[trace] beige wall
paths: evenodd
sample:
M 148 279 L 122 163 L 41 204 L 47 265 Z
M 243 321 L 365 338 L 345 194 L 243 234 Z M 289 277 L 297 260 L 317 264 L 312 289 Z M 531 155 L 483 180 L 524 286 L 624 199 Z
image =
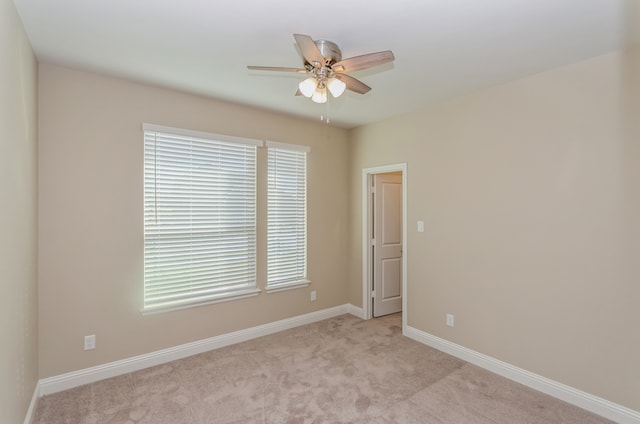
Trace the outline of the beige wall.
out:
M 40 269 L 40 378 L 47 377 L 226 333 L 343 304 L 347 296 L 347 210 L 347 132 L 330 126 L 117 79 L 48 65 L 40 65 Z M 142 298 L 143 210 L 143 154 L 142 123 L 147 123 L 306 145 L 310 146 L 308 185 L 308 238 L 310 287 L 271 294 L 262 293 L 257 297 L 147 316 L 141 315 Z M 264 218 L 259 223 L 259 285 L 264 287 Z M 83 352 L 83 335 L 97 334 L 97 349 Z M 318 300 L 310 303 L 310 290 L 317 290 Z
M 24 420 L 38 378 L 37 357 L 37 115 L 37 64 L 17 13 L 11 0 L 0 0 L 0 86 L 0 199 L 0 305 L 0 423 L 18 423 Z
M 361 222 L 361 168 L 404 162 L 408 163 L 408 325 L 636 410 L 640 410 L 640 336 L 640 259 L 640 132 L 637 127 L 640 93 L 640 54 L 612 54 L 479 92 L 438 106 L 351 131 L 351 223 Z M 351 225 L 350 303 L 361 305 L 361 225 Z M 455 328 L 445 327 L 445 313 L 455 314 Z M 416 233 L 416 220 L 425 220 L 426 232 Z

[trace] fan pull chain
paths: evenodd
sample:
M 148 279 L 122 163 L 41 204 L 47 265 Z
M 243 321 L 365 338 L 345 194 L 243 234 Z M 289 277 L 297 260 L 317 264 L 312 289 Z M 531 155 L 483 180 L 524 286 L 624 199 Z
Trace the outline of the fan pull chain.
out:
M 323 121 L 327 124 L 331 123 L 330 122 L 328 111 L 328 102 L 321 104 L 321 113 L 320 118 L 321 122 Z

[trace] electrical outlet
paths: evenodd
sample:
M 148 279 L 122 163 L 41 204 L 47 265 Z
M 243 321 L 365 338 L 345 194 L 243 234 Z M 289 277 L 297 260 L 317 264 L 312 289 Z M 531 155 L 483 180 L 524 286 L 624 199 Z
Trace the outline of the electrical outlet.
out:
M 452 314 L 447 313 L 446 316 L 446 325 L 450 327 L 454 327 L 454 315 Z
M 316 291 L 311 291 L 311 293 L 310 297 L 311 301 L 316 301 L 317 297 Z
M 96 336 L 94 335 L 89 335 L 84 337 L 84 350 L 90 350 L 95 349 L 96 345 Z

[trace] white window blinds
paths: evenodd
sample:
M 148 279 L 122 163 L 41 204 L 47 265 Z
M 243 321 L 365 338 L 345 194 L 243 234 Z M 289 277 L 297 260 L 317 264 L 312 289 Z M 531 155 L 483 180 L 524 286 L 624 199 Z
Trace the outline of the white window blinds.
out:
M 267 255 L 267 288 L 273 288 L 308 283 L 307 276 L 307 197 L 306 193 L 307 185 L 307 156 L 308 148 L 304 147 L 267 141 L 268 153 L 268 183 L 267 240 L 268 244 Z
M 256 291 L 256 147 L 260 142 L 144 124 L 144 310 L 149 310 L 181 307 L 185 305 L 213 301 L 222 297 L 246 295 Z

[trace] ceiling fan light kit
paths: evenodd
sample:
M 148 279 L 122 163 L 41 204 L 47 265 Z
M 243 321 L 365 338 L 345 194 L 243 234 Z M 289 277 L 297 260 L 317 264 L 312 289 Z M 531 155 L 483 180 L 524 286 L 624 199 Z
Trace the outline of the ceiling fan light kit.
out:
M 327 100 L 327 89 L 334 98 L 336 98 L 343 94 L 346 88 L 346 84 L 338 79 L 334 77 L 327 79 L 321 79 L 314 76 L 301 81 L 298 88 L 301 94 L 306 97 L 317 103 L 325 103 Z
M 325 40 L 312 40 L 308 35 L 294 34 L 297 45 L 304 59 L 303 68 L 268 67 L 262 66 L 247 66 L 251 70 L 260 70 L 305 73 L 310 76 L 299 83 L 297 93 L 309 98 L 316 103 L 327 103 L 327 90 L 335 98 L 341 96 L 347 89 L 360 94 L 364 94 L 371 90 L 367 85 L 346 73 L 361 70 L 391 62 L 395 59 L 393 53 L 389 50 L 375 53 L 367 54 L 342 60 L 342 53 L 335 43 Z

